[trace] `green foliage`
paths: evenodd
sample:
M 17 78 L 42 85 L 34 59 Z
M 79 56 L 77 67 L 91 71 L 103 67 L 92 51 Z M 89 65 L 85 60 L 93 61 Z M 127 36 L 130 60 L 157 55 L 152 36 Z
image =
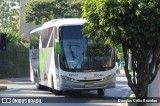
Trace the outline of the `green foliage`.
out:
M 29 53 L 28 45 L 25 44 L 25 45 L 21 43 L 17 44 L 10 43 L 7 45 L 7 49 L 4 51 L 0 51 L 0 78 L 7 78 L 24 77 L 28 77 L 29 75 L 29 58 L 28 51 Z
M 7 34 L 7 38 L 8 42 L 6 43 L 10 43 L 17 44 L 21 43 L 23 36 L 19 33 L 5 29 L 3 29 L 2 32 Z
M 159 69 L 158 65 L 160 64 L 160 27 L 160 0 L 83 0 L 82 5 L 82 9 L 83 13 L 82 16 L 87 19 L 88 23 L 86 23 L 84 30 L 85 35 L 86 35 L 94 40 L 100 40 L 104 39 L 106 42 L 111 43 L 116 45 L 121 44 L 122 46 L 125 63 L 125 72 L 128 80 L 128 84 L 131 88 L 137 97 L 146 97 L 148 89 L 148 84 L 152 82 L 156 76 Z M 133 77 L 129 72 L 128 63 L 131 63 L 132 68 L 133 72 Z M 131 62 L 128 61 L 129 53 L 131 54 L 132 60 Z
M 19 30 L 19 23 L 18 25 L 19 21 L 19 8 L 15 8 L 16 4 L 17 6 L 19 1 L 15 0 L 0 0 L 0 11 L 1 9 L 0 14 L 0 31 L 2 31 L 2 30 L 7 28 L 7 29 L 11 31 L 18 32 Z
M 81 6 L 81 0 L 72 0 L 67 2 L 68 7 L 65 9 L 66 13 L 65 12 L 64 18 L 80 18 L 82 13 Z M 59 18 L 58 16 L 57 18 Z
M 123 60 L 123 50 L 121 45 L 118 45 L 117 48 L 117 59 L 121 61 Z
M 30 23 L 41 24 L 41 23 L 49 20 L 53 18 L 54 16 L 54 11 L 56 11 L 54 5 L 55 5 L 53 1 L 52 3 L 53 0 L 48 1 L 40 0 L 34 0 L 27 2 L 27 4 L 25 6 L 26 11 L 25 12 L 25 18 L 26 22 Z
M 150 1 L 142 0 L 93 0 L 85 0 L 82 7 L 83 11 L 83 17 L 87 19 L 88 23 L 85 27 L 86 34 L 90 37 L 92 37 L 96 39 L 100 38 L 111 39 L 108 41 L 111 41 L 115 43 L 119 43 L 123 42 L 132 43 L 130 42 L 133 38 L 137 44 L 136 43 L 136 47 L 140 47 L 138 46 L 139 44 L 138 43 L 142 41 L 148 41 L 148 43 L 154 43 L 154 39 L 155 40 L 160 37 L 158 32 L 160 27 L 160 20 L 159 16 L 160 16 L 159 2 L 155 0 L 148 0 Z
M 0 51 L 0 78 L 7 78 L 18 77 L 29 76 L 29 62 L 28 57 L 29 59 L 28 51 L 29 53 L 28 47 L 29 49 L 29 44 L 21 43 L 23 36 L 19 34 L 19 11 L 20 11 L 18 7 L 15 8 L 15 6 L 19 5 L 20 1 L 18 0 L 0 0 L 0 32 L 6 33 L 7 35 L 8 44 L 7 45 L 7 49 L 4 51 Z
M 58 18 L 73 17 L 81 17 L 81 12 L 82 12 L 80 7 L 81 2 L 80 1 L 82 0 L 73 1 L 75 0 L 32 0 L 28 2 L 27 2 L 25 6 L 26 8 L 25 15 L 24 13 L 25 21 L 28 23 L 41 24 L 47 21 Z
M 107 45 L 99 44 L 96 44 L 92 45 L 88 45 L 88 51 L 87 51 L 89 56 L 94 57 L 100 56 L 104 56 L 107 55 L 105 54 L 110 55 L 109 50 L 109 46 L 107 49 Z

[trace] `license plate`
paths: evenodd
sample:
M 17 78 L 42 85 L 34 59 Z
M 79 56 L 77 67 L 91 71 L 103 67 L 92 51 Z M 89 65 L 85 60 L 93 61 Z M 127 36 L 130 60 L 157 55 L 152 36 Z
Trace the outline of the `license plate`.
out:
M 94 87 L 96 85 L 90 84 L 86 84 L 85 87 Z

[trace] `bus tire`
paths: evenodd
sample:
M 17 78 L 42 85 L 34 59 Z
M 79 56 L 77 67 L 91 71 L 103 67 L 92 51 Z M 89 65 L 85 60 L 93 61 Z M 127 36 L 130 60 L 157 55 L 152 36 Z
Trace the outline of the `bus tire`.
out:
M 105 93 L 105 89 L 97 89 L 97 91 L 98 95 L 99 95 L 103 96 Z
M 53 89 L 55 90 L 52 90 L 53 94 L 57 95 L 61 95 L 62 93 L 62 91 L 57 90 Z
M 54 88 L 54 82 L 52 77 L 52 88 L 51 89 L 53 94 L 57 95 L 61 95 L 62 93 L 63 92 L 55 89 Z

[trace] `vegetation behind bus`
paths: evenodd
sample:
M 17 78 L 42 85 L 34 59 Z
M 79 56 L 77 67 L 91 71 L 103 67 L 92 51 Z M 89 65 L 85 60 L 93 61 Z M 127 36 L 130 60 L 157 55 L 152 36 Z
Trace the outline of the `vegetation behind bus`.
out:
M 0 52 L 0 78 L 7 78 L 18 77 L 29 76 L 29 62 L 28 57 L 29 59 L 28 46 L 30 44 L 24 43 L 22 41 L 24 37 L 24 36 L 19 34 L 19 29 L 20 29 L 19 25 L 20 11 L 20 7 L 17 6 L 20 4 L 20 0 L 2 0 L 2 1 L 0 4 L 0 10 L 2 10 L 2 12 L 0 12 L 0 33 L 5 33 L 7 34 L 6 49 L 2 51 L 1 49 Z
M 24 9 L 26 10 L 24 15 L 26 23 L 41 24 L 45 22 L 53 19 L 62 18 L 80 18 L 82 13 L 81 6 L 81 0 L 32 0 L 28 1 L 25 5 L 26 8 Z
M 7 78 L 18 77 L 29 76 L 29 58 L 28 60 L 29 56 L 29 45 L 28 43 L 24 43 L 22 42 L 23 38 L 23 35 L 20 35 L 19 33 L 4 29 L 3 28 L 2 32 L 7 34 L 6 50 L 3 50 L 5 51 L 0 50 L 0 78 Z
M 19 22 L 20 14 L 20 8 L 16 5 L 19 5 L 20 1 L 21 0 L 1 0 L 0 3 L 0 11 L 1 9 L 0 16 L 0 31 L 1 33 L 3 29 L 6 28 L 11 31 L 18 32 L 19 30 L 19 24 L 20 20 Z

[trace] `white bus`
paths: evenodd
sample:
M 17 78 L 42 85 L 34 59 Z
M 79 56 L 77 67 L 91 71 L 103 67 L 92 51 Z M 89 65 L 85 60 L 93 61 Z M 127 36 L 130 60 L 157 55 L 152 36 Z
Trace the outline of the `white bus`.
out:
M 105 91 L 105 88 L 110 88 L 115 87 L 116 77 L 115 54 L 115 48 L 107 45 L 103 45 L 102 43 L 96 43 L 84 36 L 82 32 L 83 26 L 86 22 L 86 20 L 77 18 L 70 18 L 66 19 L 55 19 L 45 23 L 40 27 L 35 29 L 30 32 L 30 74 L 31 80 L 36 83 L 37 88 L 41 88 L 42 86 L 46 86 L 51 88 L 54 94 L 59 94 L 63 91 L 72 90 L 97 90 L 98 95 L 104 95 Z

